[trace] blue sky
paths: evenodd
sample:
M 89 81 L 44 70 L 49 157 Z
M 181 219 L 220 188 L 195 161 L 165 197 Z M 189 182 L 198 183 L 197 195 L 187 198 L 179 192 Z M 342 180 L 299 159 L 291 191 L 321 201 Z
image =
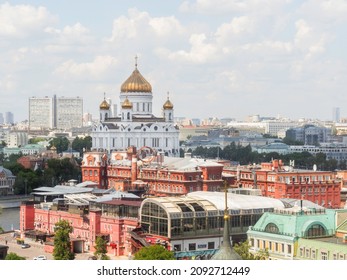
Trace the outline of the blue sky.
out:
M 175 115 L 195 118 L 218 117 L 231 117 L 241 120 L 250 115 L 273 116 L 279 115 L 293 119 L 306 118 L 331 120 L 333 107 L 341 107 L 341 117 L 347 117 L 347 105 L 346 82 L 347 72 L 346 59 L 347 39 L 345 35 L 347 25 L 347 1 L 337 0 L 306 0 L 302 1 L 286 0 L 242 0 L 125 1 L 105 0 L 101 1 L 16 1 L 0 2 L 0 112 L 13 111 L 16 121 L 28 119 L 28 98 L 32 96 L 82 96 L 84 100 L 84 111 L 91 113 L 96 117 L 104 93 L 118 104 L 120 87 L 134 69 L 134 56 L 138 56 L 139 70 L 152 85 L 154 113 L 159 116 L 168 91 L 175 108 Z

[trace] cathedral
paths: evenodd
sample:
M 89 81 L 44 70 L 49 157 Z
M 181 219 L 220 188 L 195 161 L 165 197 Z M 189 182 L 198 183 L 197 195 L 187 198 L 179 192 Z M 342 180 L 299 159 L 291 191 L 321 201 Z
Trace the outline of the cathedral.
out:
M 136 60 L 134 70 L 127 80 L 121 85 L 120 92 L 120 113 L 114 116 L 110 103 L 104 98 L 99 107 L 100 118 L 98 123 L 93 127 L 91 135 L 92 137 L 92 148 L 109 152 L 124 150 L 131 146 L 136 147 L 138 150 L 144 147 L 149 147 L 159 153 L 173 157 L 179 156 L 179 128 L 174 123 L 174 114 L 173 105 L 168 96 L 162 107 L 162 117 L 157 117 L 152 114 L 152 101 L 153 97 L 151 84 L 143 77 L 138 69 Z

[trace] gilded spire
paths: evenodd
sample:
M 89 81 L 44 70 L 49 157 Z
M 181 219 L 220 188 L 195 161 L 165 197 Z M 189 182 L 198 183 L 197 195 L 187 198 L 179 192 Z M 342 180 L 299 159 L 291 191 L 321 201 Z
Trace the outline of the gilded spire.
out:
M 223 242 L 219 250 L 212 256 L 212 260 L 242 260 L 242 259 L 239 254 L 236 253 L 232 246 L 231 241 L 230 243 L 229 222 L 229 216 L 227 202 L 227 181 L 224 181 L 225 202 L 224 219 L 223 240 Z

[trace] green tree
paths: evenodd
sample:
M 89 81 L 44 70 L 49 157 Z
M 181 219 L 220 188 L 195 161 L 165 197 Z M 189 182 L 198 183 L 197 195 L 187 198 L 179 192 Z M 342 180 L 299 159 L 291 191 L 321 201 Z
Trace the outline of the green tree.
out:
M 155 244 L 157 245 L 153 245 L 146 247 L 141 248 L 138 252 L 136 252 L 134 256 L 134 260 L 175 260 L 173 251 L 169 251 L 162 246 Z
M 50 142 L 50 144 L 49 148 L 52 148 L 50 147 L 55 146 L 57 150 L 57 153 L 62 153 L 62 152 L 67 150 L 69 146 L 69 140 L 65 137 L 59 137 L 57 138 L 53 138 Z
M 26 258 L 24 257 L 22 257 L 18 255 L 15 253 L 12 252 L 8 254 L 7 255 L 5 259 L 6 260 L 26 260 Z
M 54 243 L 53 256 L 55 260 L 72 260 L 75 258 L 75 254 L 72 251 L 70 237 L 70 233 L 72 233 L 73 229 L 73 228 L 69 223 L 67 220 L 61 220 L 55 224 L 55 230 Z
M 91 149 L 92 145 L 92 138 L 91 136 L 87 136 L 83 138 L 76 137 L 73 141 L 72 144 L 72 149 L 76 150 L 77 151 L 82 155 L 84 151 L 87 151 Z
M 37 138 L 33 138 L 29 139 L 28 143 L 31 144 L 36 144 L 40 142 L 45 141 L 45 138 L 39 137 L 35 137 Z
M 94 245 L 95 250 L 94 255 L 99 259 L 103 260 L 107 260 L 111 259 L 107 256 L 107 241 L 102 238 L 103 237 L 98 236 L 96 239 L 95 246 Z
M 238 243 L 234 245 L 234 250 L 241 256 L 243 260 L 264 260 L 268 259 L 269 255 L 269 253 L 267 249 L 265 250 L 261 250 L 255 254 L 252 254 L 249 250 L 251 246 L 248 240 L 246 240 L 246 241 Z

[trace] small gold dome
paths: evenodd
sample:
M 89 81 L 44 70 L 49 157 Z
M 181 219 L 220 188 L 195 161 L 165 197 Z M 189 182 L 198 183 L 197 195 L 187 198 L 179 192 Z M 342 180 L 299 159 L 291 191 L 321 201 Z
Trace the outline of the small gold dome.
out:
M 121 92 L 146 92 L 150 93 L 152 92 L 152 88 L 148 81 L 144 78 L 136 67 L 129 78 L 121 85 Z
M 169 97 L 165 103 L 164 102 L 163 109 L 173 109 L 173 105 L 171 101 L 170 102 Z
M 122 108 L 125 109 L 132 109 L 133 105 L 132 104 L 128 99 L 127 97 L 122 104 Z
M 100 109 L 105 110 L 109 110 L 110 106 L 106 100 L 102 100 L 104 101 L 100 104 Z

